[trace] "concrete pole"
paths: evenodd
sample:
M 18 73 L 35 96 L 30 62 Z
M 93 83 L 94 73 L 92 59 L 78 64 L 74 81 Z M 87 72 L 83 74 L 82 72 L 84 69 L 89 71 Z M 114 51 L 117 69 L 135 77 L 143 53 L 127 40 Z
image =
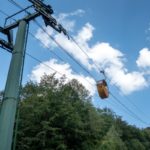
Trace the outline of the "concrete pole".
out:
M 13 133 L 15 120 L 16 112 L 18 101 L 20 87 L 22 76 L 24 60 L 25 52 L 26 41 L 27 31 L 27 22 L 23 20 L 21 21 L 20 21 L 17 33 L 15 44 L 12 54 L 12 58 L 11 61 L 7 78 L 7 80 L 4 93 L 4 97 L 2 103 L 0 114 L 0 150 L 11 150 L 11 148 L 13 137 Z

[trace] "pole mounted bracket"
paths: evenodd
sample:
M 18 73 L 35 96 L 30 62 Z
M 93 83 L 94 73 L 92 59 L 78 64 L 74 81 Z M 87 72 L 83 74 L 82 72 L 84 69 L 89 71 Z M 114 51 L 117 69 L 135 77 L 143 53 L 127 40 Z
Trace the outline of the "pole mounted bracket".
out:
M 63 26 L 57 22 L 55 18 L 53 17 L 52 16 L 52 15 L 54 12 L 51 6 L 49 5 L 44 4 L 42 0 L 29 0 L 27 1 L 31 2 L 35 10 L 36 11 L 40 13 L 44 21 L 46 26 L 50 26 L 57 31 L 57 32 L 62 33 L 68 37 L 69 40 L 69 36 L 65 28 L 63 28 Z
M 0 32 L 6 36 L 7 37 L 7 41 L 0 38 L 0 47 L 1 47 L 11 52 L 13 49 L 13 34 L 12 30 L 7 30 L 1 27 L 0 28 Z

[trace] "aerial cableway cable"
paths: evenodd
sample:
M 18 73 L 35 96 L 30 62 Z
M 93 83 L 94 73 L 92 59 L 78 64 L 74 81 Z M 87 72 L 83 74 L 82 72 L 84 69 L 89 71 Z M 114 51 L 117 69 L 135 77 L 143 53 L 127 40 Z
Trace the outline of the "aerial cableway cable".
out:
M 46 31 L 36 20 L 35 22 L 44 32 L 45 33 L 49 36 L 47 37 L 50 37 L 61 49 L 62 50 L 76 63 L 77 64 L 88 74 L 96 81 L 95 77 L 84 67 L 82 67 L 84 66 L 80 64 L 65 48 L 64 49 L 62 45 L 60 45 L 60 43 L 56 41 L 56 39 L 46 32 Z
M 111 96 L 112 95 L 115 100 L 118 100 L 116 101 L 122 105 L 122 107 L 126 108 L 126 110 L 127 110 L 131 113 L 135 115 L 134 116 L 136 116 L 135 118 L 142 122 L 142 123 L 146 123 L 143 121 L 142 121 L 140 117 L 137 117 L 138 116 L 133 113 L 133 112 L 123 104 L 121 104 L 119 99 L 117 99 L 114 95 L 113 96 L 111 92 Z M 82 66 L 82 69 L 85 71 L 96 81 L 93 75 L 80 64 L 77 60 L 73 58 L 71 54 L 67 52 L 68 56 L 74 59 L 77 64 L 81 66 L 80 67 Z M 49 37 L 62 49 L 62 47 L 64 51 L 64 48 L 52 37 L 53 38 Z M 22 9 L 22 7 L 18 4 L 12 0 L 8 0 L 8 1 L 13 2 L 14 2 L 14 3 L 18 8 Z M 37 25 L 42 29 L 43 27 L 38 23 Z M 46 32 L 45 31 L 47 30 L 44 30 L 45 34 Z M 26 11 L 28 14 L 30 13 Z M 100 72 L 101 74 L 101 69 Z
M 48 47 L 46 47 L 47 51 L 48 49 L 49 51 L 50 52 L 54 55 L 59 59 L 64 62 L 66 61 L 56 53 L 53 51 Z M 40 42 L 42 43 L 40 44 L 43 44 L 37 37 L 30 32 L 30 35 L 34 38 Z M 90 81 L 85 78 L 83 79 L 86 80 L 92 87 L 96 85 L 90 82 Z M 72 66 L 74 73 L 75 71 L 78 75 L 79 72 Z
M 40 28 L 54 41 L 67 55 L 77 64 L 86 72 L 96 81 L 94 78 L 94 76 L 86 69 L 84 68 L 86 67 L 84 67 L 75 59 L 70 55 L 72 54 L 70 54 L 56 41 L 52 36 L 48 34 L 44 28 L 36 21 L 34 21 L 37 25 L 38 27 L 39 25 L 39 29 Z M 12 0 L 7 0 L 10 2 L 14 5 L 20 9 L 23 9 L 23 7 L 21 6 L 16 2 Z M 60 59 L 62 60 L 62 58 L 56 54 L 56 53 L 51 51 L 52 53 Z M 85 78 L 85 80 L 93 86 L 93 85 L 96 86 L 94 84 L 90 82 Z M 31 14 L 26 10 L 24 11 L 28 14 Z M 31 35 L 32 36 L 36 38 L 37 39 L 32 33 L 30 33 Z M 77 72 L 76 70 L 75 72 Z
M 47 36 L 57 44 L 61 49 L 62 50 L 76 63 L 88 74 L 95 80 L 96 83 L 96 80 L 94 76 L 84 67 L 82 66 L 84 65 L 82 65 L 68 52 L 67 51 L 64 47 L 63 49 L 63 46 L 60 45 L 59 42 L 56 41 L 54 37 L 53 37 L 48 33 L 47 32 L 42 26 L 41 24 L 40 26 L 40 22 L 39 24 L 35 19 L 34 21 L 38 27 L 42 29 L 45 34 L 47 34 Z M 22 8 L 24 7 L 20 6 L 20 4 L 19 4 L 13 0 L 7 0 L 10 2 L 20 9 L 24 9 Z M 31 14 L 26 10 L 24 11 L 28 14 Z
M 144 119 L 142 119 L 132 111 L 124 104 L 114 95 L 110 92 L 110 95 L 121 105 L 131 114 L 133 115 L 131 116 L 133 116 L 138 120 L 145 124 L 146 125 L 150 125 L 150 124 L 149 124 L 144 121 L 142 120 Z
M 126 105 L 121 102 L 118 98 L 111 93 L 110 93 L 113 98 L 123 107 L 125 112 L 129 114 L 129 116 L 130 116 L 135 119 L 141 122 L 146 125 L 150 125 L 144 121 L 139 117 L 132 111 L 128 108 L 127 107 Z M 64 74 L 55 69 L 51 67 L 45 63 L 44 63 L 40 60 L 37 58 L 26 52 L 26 55 L 38 62 L 40 62 L 42 64 L 55 72 L 60 73 L 58 74 L 62 75 Z M 67 75 L 66 77 L 70 80 L 70 79 Z
M 138 107 L 137 106 L 134 102 L 133 103 L 131 99 L 129 99 L 126 95 L 122 95 L 128 100 L 129 103 L 133 105 L 136 109 L 142 113 L 142 114 L 147 116 L 147 114 L 146 114 Z M 90 59 L 90 56 L 86 53 L 85 49 L 84 51 L 83 49 L 78 43 L 75 39 L 75 37 L 74 39 L 71 35 L 70 37 L 78 47 L 87 57 L 88 58 Z M 94 65 L 95 65 L 99 72 L 100 74 L 101 72 L 104 76 L 106 78 L 110 81 L 109 77 L 108 79 L 105 73 L 104 69 L 100 69 L 98 65 L 93 61 Z M 120 90 L 115 84 L 112 86 L 116 87 L 117 90 Z

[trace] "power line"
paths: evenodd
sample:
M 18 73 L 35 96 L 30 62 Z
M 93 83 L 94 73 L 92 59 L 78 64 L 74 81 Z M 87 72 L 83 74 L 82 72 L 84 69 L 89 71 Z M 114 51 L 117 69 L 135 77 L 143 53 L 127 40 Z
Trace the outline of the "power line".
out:
M 62 61 L 65 62 L 65 60 L 61 57 L 58 55 L 47 46 L 46 45 L 46 49 L 50 52 L 52 53 L 58 58 Z M 41 43 L 43 44 L 37 37 L 30 32 L 30 35 Z M 84 79 L 92 86 L 94 85 L 95 87 L 95 84 L 94 84 L 90 82 L 89 83 L 89 79 L 88 81 L 85 77 Z M 78 71 L 73 67 L 72 67 L 74 71 L 78 74 Z
M 52 53 L 58 58 L 62 61 L 66 61 L 63 59 L 53 51 L 49 49 L 51 48 L 47 47 L 47 51 L 48 50 Z M 39 41 L 43 44 L 37 37 L 30 32 L 28 33 L 34 38 Z M 89 79 L 88 81 L 85 77 L 84 80 L 86 80 L 92 87 L 96 85 L 94 84 L 90 82 L 89 83 Z M 18 4 L 16 2 L 12 4 L 17 4 L 17 7 L 20 6 L 19 8 L 21 9 L 22 7 Z M 38 63 L 39 62 L 41 63 L 43 62 L 37 59 Z M 75 68 L 74 70 L 78 75 L 78 70 L 77 72 Z M 32 59 L 36 59 L 37 58 L 35 58 L 32 56 L 29 56 L 34 58 Z M 4 14 L 8 16 L 6 13 Z M 15 1 L 13 1 L 13 2 L 14 2 Z M 29 15 L 29 12 L 28 13 Z M 13 18 L 12 17 L 12 19 L 13 19 Z M 15 20 L 15 19 L 14 18 L 14 20 Z M 10 0 L 9 0 L 9 1 L 10 1 Z M 11 2 L 12 2 L 12 1 L 11 1 Z
M 53 37 L 48 33 L 47 32 L 42 26 L 43 25 L 41 25 L 35 20 L 34 19 L 35 24 L 42 29 L 45 34 L 47 34 L 48 37 L 55 42 L 58 46 L 59 48 L 60 46 L 60 49 L 64 51 L 67 55 L 68 56 L 77 64 L 88 74 L 95 80 L 96 83 L 96 80 L 94 76 L 84 67 L 82 66 L 84 65 L 82 65 L 68 52 L 67 51 L 64 47 L 63 49 L 63 45 L 62 47 L 59 42 L 58 43 L 54 37 Z M 10 2 L 20 9 L 23 9 L 23 7 L 18 4 L 18 3 L 13 0 L 7 0 Z M 24 11 L 28 14 L 30 13 L 28 11 Z
M 93 75 L 86 69 L 75 59 L 73 58 L 71 54 L 66 51 L 55 39 L 55 38 L 48 34 L 44 28 L 36 21 L 36 24 L 50 37 L 63 51 L 71 58 L 85 71 L 94 79 L 95 79 Z M 116 98 L 115 96 L 111 94 L 123 107 L 124 105 L 124 109 L 125 108 L 132 114 L 134 114 L 134 116 L 137 116 L 135 117 L 139 119 L 137 120 L 141 120 L 143 122 L 142 120 L 129 109 L 117 99 Z M 18 7 L 19 6 L 19 8 L 23 9 L 22 8 L 21 5 L 20 7 L 18 3 L 17 6 L 15 3 L 17 2 L 13 3 Z M 73 38 L 74 41 L 82 51 L 83 51 L 79 45 L 78 45 L 74 39 Z M 86 55 L 85 51 L 84 52 Z M 87 56 L 89 57 L 88 54 Z
M 64 61 L 64 59 L 63 59 L 53 51 L 47 46 L 45 46 L 47 50 L 57 57 L 59 60 Z M 29 33 L 31 36 L 42 44 L 43 44 L 40 39 L 37 38 L 33 33 L 29 32 Z
M 110 95 L 123 107 L 129 112 L 132 116 L 133 117 L 138 120 L 145 124 L 146 125 L 150 125 L 144 121 L 132 111 L 124 104 L 115 96 L 110 92 Z
M 53 37 L 48 33 L 46 31 L 37 21 L 35 21 L 36 23 L 44 32 L 45 33 L 58 45 L 59 48 L 60 46 L 61 50 L 63 50 L 76 64 L 77 64 L 88 74 L 96 81 L 95 77 L 84 67 L 82 67 L 84 66 L 80 64 L 69 52 L 66 52 L 68 51 L 64 48 L 62 48 L 64 47 L 59 44 L 61 43 L 58 43 L 54 37 Z
M 72 40 L 77 46 L 87 57 L 87 58 L 91 59 L 89 55 L 84 51 L 86 50 L 83 50 L 83 49 L 74 38 L 70 35 L 69 36 Z M 94 65 L 95 65 L 99 72 L 100 73 L 101 73 L 105 70 L 104 69 L 100 69 L 97 64 L 93 61 Z
M 8 13 L 7 15 L 3 10 L 0 10 L 0 13 L 8 17 Z
M 88 55 L 78 43 L 77 41 L 76 43 L 76 41 L 73 37 L 69 35 L 69 36 L 74 42 L 83 53 L 90 59 L 89 55 Z M 136 109 L 145 115 L 145 113 L 134 104 L 125 94 L 124 96 Z M 103 73 L 105 77 L 106 77 L 106 76 L 103 71 L 105 69 L 99 69 L 98 65 L 93 61 L 94 65 L 95 65 L 99 72 L 99 73 Z M 118 89 L 116 90 L 121 90 L 115 85 L 114 86 Z M 110 81 L 110 80 L 109 79 L 109 81 Z
M 150 125 L 148 124 L 139 117 L 133 112 L 122 103 L 121 102 L 118 98 L 111 93 L 109 94 L 113 96 L 112 97 L 125 109 L 124 111 L 126 112 L 135 119 L 147 125 Z M 60 75 L 64 75 L 64 74 L 60 72 L 55 69 L 44 63 L 40 60 L 37 58 L 26 52 L 26 55 L 33 59 L 34 60 L 42 64 L 52 70 L 60 74 Z M 66 76 L 69 80 L 71 79 Z
M 64 50 L 64 49 L 52 36 L 48 34 L 44 28 L 37 22 L 35 23 L 50 37 L 60 48 Z M 139 118 L 138 116 L 131 112 L 131 110 L 127 108 L 124 104 L 117 100 L 119 104 L 121 104 L 127 111 L 128 109 L 128 112 L 132 113 L 130 114 L 136 116 L 136 120 L 138 118 L 138 120 L 141 120 L 144 124 L 145 122 Z M 81 64 L 79 64 L 75 59 L 75 61 L 78 65 L 82 67 Z M 95 77 L 89 73 L 89 71 L 88 70 L 88 74 L 90 74 L 90 76 L 92 76 L 93 79 Z M 74 61 L 74 59 L 67 51 L 67 54 L 69 54 L 69 57 L 73 58 Z M 86 71 L 85 68 L 81 68 L 84 69 L 87 73 L 87 69 Z M 84 51 L 83 52 L 86 54 Z M 88 54 L 87 56 L 89 57 Z M 65 51 L 66 53 L 66 50 Z M 114 97 L 114 96 L 113 95 L 113 97 Z
M 33 59 L 41 64 L 42 64 L 52 70 L 60 74 L 60 75 L 64 75 L 64 74 L 56 70 L 45 63 L 44 63 L 40 60 L 37 58 L 26 52 L 26 55 Z
M 89 75 L 90 73 L 86 70 L 85 69 L 81 64 L 79 64 L 68 52 L 67 55 L 73 59 L 81 68 L 82 66 L 82 70 L 83 68 Z M 23 9 L 22 6 L 19 5 L 19 4 L 12 0 L 7 0 L 10 2 L 20 9 Z M 53 41 L 54 39 L 54 41 L 60 48 L 64 50 L 64 49 L 53 37 L 48 34 L 48 36 L 50 36 Z M 34 22 L 46 33 L 47 33 L 43 27 L 36 21 Z M 51 51 L 51 53 L 52 53 L 58 58 L 63 61 L 64 61 L 61 57 L 56 54 L 55 52 Z M 35 38 L 39 41 L 42 42 L 37 38 L 30 32 L 30 35 Z M 93 86 L 93 83 L 91 83 L 85 78 L 86 81 Z M 24 11 L 28 14 L 31 14 L 26 10 Z M 94 76 L 91 77 L 94 78 Z M 75 72 L 77 73 L 76 70 Z M 67 52 L 66 50 L 65 52 Z
M 53 51 L 52 51 L 49 49 L 50 48 L 46 46 L 47 49 L 50 50 L 51 53 L 53 53 L 53 55 L 54 55 L 62 61 L 65 61 Z M 29 32 L 30 35 L 41 43 L 43 44 L 33 33 Z M 0 10 L 0 14 L 1 13 L 8 17 L 9 15 L 4 12 L 5 11 Z M 15 19 L 11 18 L 15 21 L 17 20 Z M 21 8 L 20 6 L 19 8 Z M 11 0 L 9 0 L 9 1 L 10 1 Z M 17 4 L 17 6 L 18 6 L 18 5 Z
M 109 94 L 112 95 L 113 99 L 112 100 L 114 99 L 116 101 L 106 101 L 111 104 L 109 105 L 114 105 L 116 107 L 115 105 L 121 104 L 119 106 L 123 107 L 122 108 L 121 110 L 128 114 L 128 115 L 134 119 L 139 121 L 144 124 L 149 126 L 149 124 L 144 121 L 133 112 L 129 109 L 128 109 L 126 105 L 122 103 L 121 102 L 118 98 L 111 93 Z M 100 108 L 100 104 L 98 104 L 98 108 Z M 99 98 L 99 96 L 97 95 L 95 96 Z
M 132 107 L 133 106 L 145 116 L 146 115 L 149 119 L 149 116 L 140 109 L 132 100 L 133 99 L 131 99 L 127 96 L 123 94 L 123 95 L 125 98 L 125 100 L 126 98 L 131 105 L 132 103 Z M 121 90 L 115 85 L 114 83 L 114 87 L 118 90 Z
M 8 1 L 20 9 L 23 9 L 23 7 L 18 4 L 18 3 L 13 0 L 8 0 Z M 29 14 L 26 10 L 24 11 Z
M 90 59 L 89 55 L 84 51 L 81 47 L 72 36 L 70 36 L 71 38 L 74 42 L 85 55 Z M 134 104 L 128 97 L 124 95 L 124 96 L 136 109 L 145 115 L 145 113 Z M 100 70 L 96 63 L 94 63 L 94 60 L 93 62 L 99 71 L 101 74 L 102 72 L 102 70 Z M 116 90 L 121 90 L 115 85 L 114 86 L 118 89 Z M 110 80 L 109 79 L 109 81 L 110 81 Z
M 74 42 L 85 55 L 90 59 L 89 55 L 83 50 L 83 49 L 76 41 L 73 37 L 69 35 Z M 136 109 L 145 115 L 145 113 L 134 104 L 125 94 L 124 96 Z M 101 74 L 104 69 L 100 70 L 97 64 L 93 61 L 93 62 L 99 71 Z M 115 85 L 113 86 L 115 86 L 117 90 L 121 90 Z M 109 81 L 110 81 L 110 80 L 109 79 Z
M 116 105 L 121 104 L 119 105 L 123 108 L 120 110 L 122 110 L 128 114 L 128 115 L 136 120 L 137 120 L 143 123 L 144 124 L 149 126 L 150 124 L 147 123 L 138 116 L 132 111 L 124 104 L 115 96 L 110 92 L 110 94 L 113 98 L 115 101 L 108 101 L 109 104 L 110 102 L 110 104 L 115 106 Z
M 72 79 L 68 77 L 64 74 L 51 67 L 45 63 L 44 63 L 40 60 L 37 58 L 26 52 L 26 55 L 38 62 L 43 65 L 56 72 L 60 74 L 60 75 L 64 75 L 70 80 Z M 93 87 L 93 84 L 89 82 L 86 78 L 83 79 L 86 81 Z M 94 84 L 94 86 L 95 86 L 95 85 Z

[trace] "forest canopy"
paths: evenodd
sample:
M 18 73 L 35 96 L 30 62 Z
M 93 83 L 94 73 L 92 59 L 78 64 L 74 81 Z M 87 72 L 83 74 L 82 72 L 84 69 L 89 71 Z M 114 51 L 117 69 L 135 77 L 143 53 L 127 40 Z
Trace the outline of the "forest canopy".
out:
M 51 75 L 45 75 L 41 78 L 41 82 L 39 84 L 31 81 L 26 84 L 22 89 L 20 98 L 20 102 L 18 106 L 18 116 L 16 120 L 16 124 L 17 130 L 14 130 L 14 136 L 16 139 L 13 144 L 15 144 L 17 150 L 150 150 L 150 128 L 140 129 L 134 126 L 128 125 L 128 123 L 124 121 L 111 110 L 107 108 L 102 109 L 98 109 L 93 106 L 91 102 L 91 98 L 88 91 L 78 81 L 74 79 L 66 83 L 66 78 L 63 76 L 62 78 L 58 79 L 55 78 L 55 73 Z

